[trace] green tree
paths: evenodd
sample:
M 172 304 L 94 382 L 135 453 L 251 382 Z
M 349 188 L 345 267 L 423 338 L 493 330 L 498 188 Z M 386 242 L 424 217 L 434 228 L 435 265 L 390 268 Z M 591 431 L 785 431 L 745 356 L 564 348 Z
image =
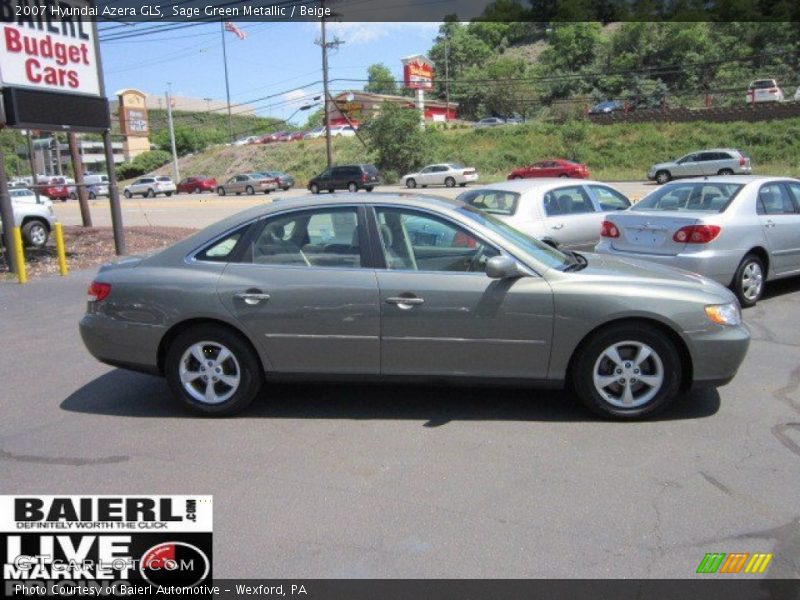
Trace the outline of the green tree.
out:
M 382 169 L 399 173 L 406 172 L 421 165 L 424 157 L 424 133 L 420 126 L 420 116 L 416 110 L 403 107 L 395 103 L 385 102 L 381 105 L 379 114 L 372 118 L 363 128 L 366 134 L 369 151 L 375 154 L 377 158 L 377 165 Z
M 313 112 L 310 113 L 304 127 L 306 129 L 315 129 L 320 127 L 323 125 L 324 115 L 324 108 L 320 108 Z
M 368 75 L 368 83 L 364 86 L 364 90 L 371 93 L 396 95 L 397 89 L 394 77 L 388 67 L 381 63 L 377 63 L 369 66 L 367 71 Z
M 117 168 L 117 178 L 121 180 L 137 177 L 150 172 L 165 164 L 171 160 L 171 154 L 162 150 L 151 150 L 138 155 L 128 162 L 120 164 Z

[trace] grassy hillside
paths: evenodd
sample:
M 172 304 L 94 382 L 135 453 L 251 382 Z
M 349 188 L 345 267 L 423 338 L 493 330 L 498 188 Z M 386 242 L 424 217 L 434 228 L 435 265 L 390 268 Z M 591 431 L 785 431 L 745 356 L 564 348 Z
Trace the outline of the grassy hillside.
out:
M 492 129 L 437 131 L 426 131 L 425 150 L 426 162 L 454 161 L 477 167 L 485 181 L 504 179 L 510 168 L 546 158 L 557 157 L 573 158 L 588 163 L 593 177 L 606 180 L 643 179 L 650 164 L 678 157 L 689 151 L 712 147 L 731 147 L 740 149 L 752 158 L 756 173 L 800 176 L 800 118 L 770 122 L 752 123 L 649 123 L 597 125 L 581 121 L 561 125 L 538 123 Z M 236 147 L 219 147 L 180 160 L 181 175 L 202 174 L 224 179 L 240 171 L 278 169 L 292 173 L 301 185 L 325 167 L 324 139 L 291 143 Z M 372 160 L 358 139 L 334 139 L 334 159 L 336 163 Z M 167 165 L 159 172 L 170 173 Z
M 176 129 L 182 127 L 189 128 L 197 132 L 205 139 L 212 143 L 220 143 L 228 141 L 229 135 L 228 120 L 226 111 L 204 112 L 189 112 L 175 110 L 172 115 Z M 273 119 L 250 115 L 234 115 L 232 117 L 234 135 L 236 139 L 249 135 L 260 134 L 275 130 L 277 121 Z M 161 136 L 167 136 L 168 123 L 166 110 L 150 109 L 148 113 L 151 133 L 150 138 L 154 142 Z M 112 119 L 112 133 L 119 134 L 119 122 L 115 115 Z

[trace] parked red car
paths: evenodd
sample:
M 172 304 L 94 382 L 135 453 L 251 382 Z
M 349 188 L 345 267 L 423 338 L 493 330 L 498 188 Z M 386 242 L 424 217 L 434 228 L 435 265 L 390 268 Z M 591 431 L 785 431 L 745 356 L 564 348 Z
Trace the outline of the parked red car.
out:
M 51 200 L 60 200 L 63 202 L 69 198 L 69 192 L 66 179 L 62 177 L 54 177 L 45 182 L 40 184 L 40 193 L 46 196 Z
M 211 192 L 216 192 L 217 183 L 216 179 L 204 176 L 197 176 L 193 177 L 188 177 L 179 182 L 176 187 L 176 193 L 200 193 L 208 191 Z
M 525 178 L 550 177 L 578 178 L 585 179 L 590 177 L 588 167 L 584 164 L 562 159 L 550 159 L 537 162 L 525 167 L 516 168 L 508 175 L 507 179 L 511 180 Z

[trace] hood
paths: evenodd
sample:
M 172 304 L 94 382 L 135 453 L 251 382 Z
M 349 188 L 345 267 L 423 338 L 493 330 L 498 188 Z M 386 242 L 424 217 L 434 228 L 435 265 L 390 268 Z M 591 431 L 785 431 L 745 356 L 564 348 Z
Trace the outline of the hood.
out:
M 670 161 L 668 162 L 658 163 L 651 166 L 650 170 L 658 170 L 658 169 L 671 167 L 675 165 L 674 161 Z
M 589 264 L 575 275 L 582 275 L 583 281 L 596 277 L 605 284 L 624 286 L 636 286 L 643 287 L 650 291 L 659 290 L 658 295 L 681 291 L 702 292 L 716 296 L 720 303 L 736 300 L 733 293 L 720 284 L 699 274 L 648 261 L 625 258 L 603 254 L 583 253 Z

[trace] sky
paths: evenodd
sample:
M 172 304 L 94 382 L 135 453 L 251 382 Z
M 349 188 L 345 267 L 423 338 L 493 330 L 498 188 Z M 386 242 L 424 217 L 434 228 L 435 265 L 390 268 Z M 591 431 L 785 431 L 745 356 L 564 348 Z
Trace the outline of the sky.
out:
M 240 41 L 231 32 L 226 34 L 231 103 L 254 103 L 260 115 L 288 119 L 302 125 L 310 112 L 296 112 L 299 107 L 311 103 L 322 90 L 322 76 L 320 47 L 314 43 L 319 36 L 319 24 L 303 22 L 289 23 L 236 23 L 249 37 Z M 170 82 L 173 95 L 225 100 L 225 88 L 222 47 L 219 22 L 175 31 L 116 41 L 100 42 L 107 96 L 114 97 L 116 90 L 134 88 L 153 94 L 164 94 Z M 336 37 L 346 42 L 329 54 L 329 80 L 340 78 L 366 79 L 368 65 L 381 62 L 391 69 L 396 79 L 402 79 L 401 57 L 428 52 L 438 31 L 438 23 L 385 23 L 348 22 L 328 24 L 328 39 Z M 364 82 L 331 81 L 331 92 L 363 88 Z M 130 25 L 133 32 L 147 24 Z M 118 24 L 113 33 L 121 32 Z M 100 38 L 105 37 L 100 26 Z

